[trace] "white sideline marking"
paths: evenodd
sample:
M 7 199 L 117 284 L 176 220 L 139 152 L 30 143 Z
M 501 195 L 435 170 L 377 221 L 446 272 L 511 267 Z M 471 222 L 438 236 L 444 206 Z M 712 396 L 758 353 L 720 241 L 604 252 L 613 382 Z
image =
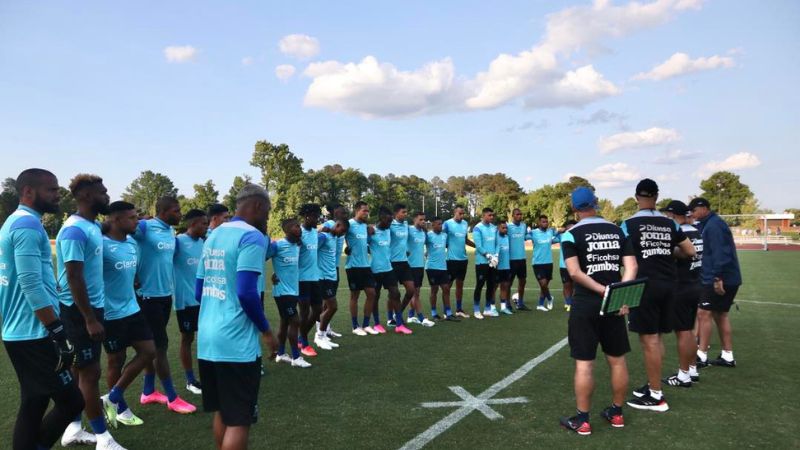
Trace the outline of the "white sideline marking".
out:
M 750 303 L 755 304 L 761 304 L 781 306 L 796 307 L 800 307 L 800 304 L 794 304 L 777 302 L 765 301 L 743 300 L 735 299 L 734 302 Z
M 516 370 L 475 397 L 459 386 L 450 387 L 451 391 L 464 400 L 459 402 L 446 402 L 422 403 L 422 407 L 459 407 L 457 409 L 402 446 L 399 450 L 419 450 L 435 438 L 466 417 L 473 411 L 478 410 L 491 420 L 496 420 L 503 417 L 487 405 L 492 404 L 519 403 L 527 401 L 525 397 L 491 400 L 498 393 L 523 377 L 540 364 L 552 356 L 568 343 L 566 336 L 540 355 L 529 361 Z

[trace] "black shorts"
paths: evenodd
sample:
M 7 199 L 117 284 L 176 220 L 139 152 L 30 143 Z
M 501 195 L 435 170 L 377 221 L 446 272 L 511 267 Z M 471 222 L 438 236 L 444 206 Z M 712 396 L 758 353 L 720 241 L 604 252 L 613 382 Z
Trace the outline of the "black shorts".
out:
M 563 284 L 571 283 L 573 281 L 567 269 L 565 268 L 560 268 L 559 270 L 562 283 Z
M 597 314 L 584 314 L 572 312 L 569 316 L 568 323 L 568 337 L 571 357 L 577 360 L 588 361 L 595 360 L 599 343 L 604 354 L 615 357 L 621 356 L 631 351 L 624 316 L 601 316 Z M 593 301 L 600 302 L 599 298 Z
M 430 286 L 437 286 L 448 285 L 451 281 L 449 271 L 445 270 L 427 269 L 427 275 L 429 282 Z
M 154 344 L 157 349 L 164 349 L 168 348 L 168 340 L 167 325 L 170 318 L 172 306 L 172 296 L 164 297 L 144 297 L 138 300 L 142 312 L 153 335 Z
M 552 281 L 553 267 L 553 263 L 549 264 L 533 264 L 533 272 L 537 280 L 542 280 L 544 279 L 548 281 Z
M 68 306 L 61 304 L 61 319 L 64 325 L 67 337 L 74 346 L 76 354 L 75 367 L 82 368 L 95 363 L 99 363 L 102 349 L 102 343 L 98 341 L 93 341 L 87 332 L 84 318 L 75 304 Z M 104 322 L 104 312 L 103 308 L 92 308 L 97 319 L 102 323 Z
M 107 353 L 114 353 L 123 351 L 134 342 L 152 340 L 152 334 L 142 313 L 139 311 L 131 315 L 118 319 L 110 320 L 106 320 L 104 324 L 106 336 L 103 345 Z
M 496 281 L 496 274 L 497 270 L 489 266 L 489 264 L 476 264 L 475 268 L 476 278 L 476 283 L 485 282 L 493 285 Z
M 414 281 L 411 273 L 411 269 L 407 261 L 398 261 L 396 262 L 391 262 L 393 271 L 399 283 L 403 283 L 409 281 Z
M 338 290 L 338 280 L 321 280 L 319 281 L 321 295 L 324 300 L 336 299 Z
M 739 285 L 732 286 L 728 285 L 724 285 L 725 294 L 721 296 L 716 294 L 713 288 L 713 285 L 707 285 L 702 287 L 700 302 L 698 306 L 701 309 L 716 312 L 729 312 L 739 288 Z
M 675 306 L 675 296 L 677 283 L 661 280 L 656 280 L 650 279 L 647 282 L 639 307 L 631 309 L 629 316 L 629 328 L 631 332 L 642 334 L 649 334 L 668 333 L 672 331 L 672 326 L 673 310 Z
M 317 281 L 299 281 L 299 294 L 298 301 L 303 302 L 309 302 L 313 305 L 320 305 L 322 302 L 322 294 L 320 288 L 320 283 Z
M 394 271 L 386 271 L 388 272 L 373 273 L 373 277 L 375 281 L 376 287 L 378 289 L 384 288 L 389 289 L 392 287 L 397 287 L 398 281 Z
M 352 291 L 359 291 L 368 288 L 375 288 L 375 282 L 370 267 L 360 268 L 350 268 L 346 270 L 349 288 Z
M 279 314 L 282 319 L 288 319 L 297 315 L 298 312 L 297 307 L 298 301 L 298 297 L 294 296 L 279 296 L 274 298 Z
M 200 307 L 201 306 L 198 305 L 194 306 L 188 306 L 181 310 L 176 310 L 176 315 L 180 332 L 184 333 L 197 332 L 198 328 L 198 322 Z M 262 294 L 262 307 L 263 305 L 263 292 Z
M 675 296 L 672 318 L 672 327 L 674 331 L 689 331 L 694 329 L 698 305 L 702 296 L 702 286 L 698 283 L 693 284 L 679 284 L 677 292 Z
M 4 345 L 18 378 L 22 397 L 29 396 L 48 396 L 65 389 L 77 389 L 72 374 L 68 369 L 57 373 L 55 369 L 58 363 L 58 356 L 53 343 L 48 337 L 34 340 L 14 341 L 4 341 Z M 60 305 L 63 311 L 64 305 Z
M 198 363 L 200 378 L 203 387 L 202 392 L 203 409 L 207 412 L 219 412 L 223 423 L 227 426 L 249 426 L 257 422 L 258 416 L 258 397 L 261 378 L 261 357 L 254 361 L 245 363 L 233 362 L 215 362 L 199 359 Z
M 527 263 L 525 259 L 515 259 L 510 261 L 510 266 L 511 278 L 512 283 L 515 277 L 524 281 L 527 277 Z
M 467 260 L 447 260 L 447 269 L 449 276 L 450 280 L 458 280 L 463 281 L 466 277 L 468 262 Z
M 513 272 L 509 269 L 505 269 L 501 270 L 495 270 L 495 283 L 504 283 L 512 281 L 512 274 Z
M 424 278 L 425 272 L 423 267 L 411 267 L 410 270 L 412 278 L 415 288 L 419 288 L 422 287 Z

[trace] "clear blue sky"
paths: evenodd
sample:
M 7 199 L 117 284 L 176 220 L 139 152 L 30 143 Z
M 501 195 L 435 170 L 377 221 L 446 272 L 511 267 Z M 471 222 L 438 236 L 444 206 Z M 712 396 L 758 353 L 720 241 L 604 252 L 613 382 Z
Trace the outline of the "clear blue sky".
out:
M 680 199 L 698 191 L 699 178 L 715 169 L 728 168 L 741 175 L 765 207 L 779 210 L 800 205 L 794 196 L 800 159 L 800 89 L 800 1 L 642 0 L 641 6 L 624 2 L 481 1 L 333 2 L 67 2 L 0 1 L 0 165 L 3 178 L 35 165 L 54 170 L 64 184 L 79 171 L 103 175 L 114 197 L 142 170 L 150 169 L 169 175 L 183 194 L 191 194 L 191 185 L 211 178 L 224 194 L 236 174 L 258 174 L 247 164 L 256 139 L 288 143 L 309 169 L 335 162 L 371 173 L 415 174 L 425 177 L 505 172 L 530 190 L 573 173 L 590 178 L 603 196 L 618 202 L 629 196 L 638 176 L 661 180 L 662 195 Z

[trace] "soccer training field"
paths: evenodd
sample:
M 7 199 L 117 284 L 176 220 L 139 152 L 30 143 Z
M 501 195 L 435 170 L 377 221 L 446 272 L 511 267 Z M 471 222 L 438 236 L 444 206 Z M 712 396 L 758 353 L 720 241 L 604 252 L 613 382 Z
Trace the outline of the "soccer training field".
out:
M 259 422 L 251 429 L 251 448 L 375 448 L 398 449 L 408 444 L 411 449 L 431 437 L 425 448 L 565 448 L 577 445 L 593 448 L 734 448 L 799 448 L 796 375 L 800 372 L 800 360 L 795 355 L 800 339 L 800 299 L 796 291 L 800 252 L 776 252 L 740 251 L 744 284 L 738 295 L 739 309 L 731 311 L 737 369 L 709 368 L 701 371 L 701 381 L 690 389 L 664 387 L 671 410 L 665 413 L 646 412 L 625 408 L 626 428 L 614 430 L 599 417 L 599 411 L 611 401 L 605 361 L 597 361 L 596 374 L 597 383 L 592 412 L 593 436 L 581 437 L 559 428 L 558 417 L 575 412 L 572 388 L 573 362 L 566 347 L 531 362 L 556 345 L 565 344 L 567 314 L 563 309 L 560 280 L 553 280 L 556 307 L 549 314 L 535 311 L 479 321 L 471 318 L 458 323 L 440 323 L 428 330 L 413 324 L 414 336 L 387 335 L 362 337 L 351 335 L 345 282 L 341 284 L 334 328 L 344 334 L 340 348 L 308 360 L 315 366 L 308 370 L 267 362 L 267 375 L 262 379 Z M 212 449 L 211 416 L 203 413 L 183 417 L 167 411 L 165 407 L 137 405 L 141 378 L 125 393 L 129 403 L 146 424 L 140 427 L 111 430 L 118 442 L 131 449 Z M 0 449 L 9 447 L 19 394 L 16 379 L 5 353 L 0 359 Z M 477 397 L 494 386 L 494 395 L 481 410 L 451 406 L 424 408 L 421 403 L 462 401 L 450 388 L 457 386 L 460 394 Z M 185 391 L 177 354 L 178 332 L 174 317 L 171 321 L 171 366 L 181 396 L 199 404 L 200 398 Z M 646 381 L 638 341 L 632 334 L 628 361 L 632 390 Z M 677 366 L 673 337 L 667 339 L 664 375 L 669 375 Z M 471 269 L 465 285 L 465 309 L 470 313 L 474 274 Z M 268 298 L 267 313 L 274 326 L 278 325 L 274 303 Z M 529 287 L 526 297 L 527 304 L 535 304 L 537 288 Z M 720 348 L 715 334 L 709 356 L 716 357 Z M 380 313 L 385 321 L 385 292 Z M 426 305 L 429 290 L 422 293 Z

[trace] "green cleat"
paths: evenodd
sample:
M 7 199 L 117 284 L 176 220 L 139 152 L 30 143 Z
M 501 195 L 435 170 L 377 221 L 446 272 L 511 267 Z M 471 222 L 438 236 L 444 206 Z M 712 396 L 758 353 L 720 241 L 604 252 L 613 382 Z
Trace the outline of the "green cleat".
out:
M 126 426 L 138 426 L 144 424 L 143 420 L 137 416 L 128 408 L 123 412 L 116 415 L 116 421 Z

